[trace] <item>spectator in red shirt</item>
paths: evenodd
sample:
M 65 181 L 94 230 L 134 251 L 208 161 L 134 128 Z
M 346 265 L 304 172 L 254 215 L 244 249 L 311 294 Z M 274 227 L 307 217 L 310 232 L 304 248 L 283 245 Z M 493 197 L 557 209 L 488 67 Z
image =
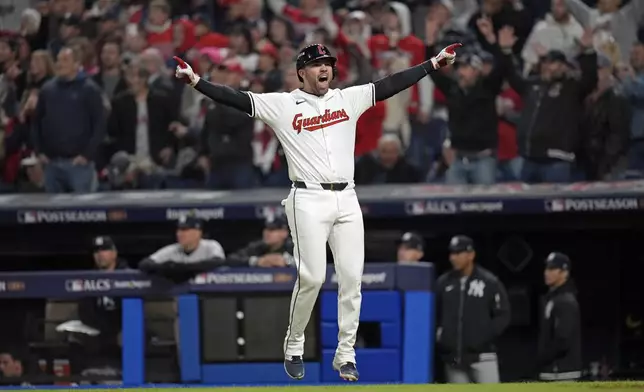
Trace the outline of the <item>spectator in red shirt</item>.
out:
M 229 38 L 225 35 L 211 31 L 211 21 L 206 15 L 196 15 L 193 19 L 195 26 L 194 32 L 197 40 L 194 46 L 198 49 L 209 47 L 226 48 L 229 44 Z
M 497 168 L 500 182 L 510 182 L 519 181 L 522 167 L 522 158 L 518 155 L 517 136 L 517 124 L 522 108 L 522 103 L 521 98 L 506 82 L 496 100 L 497 112 L 499 119 L 498 131 Z
M 380 68 L 380 62 L 383 55 L 390 51 L 397 50 L 409 57 L 410 66 L 416 65 L 425 61 L 425 45 L 420 39 L 412 34 L 411 15 L 409 9 L 405 4 L 398 2 L 389 2 L 389 11 L 385 14 L 384 33 L 373 36 L 370 41 L 370 47 L 372 54 L 372 60 L 376 68 Z M 409 113 L 418 119 L 423 124 L 428 122 L 432 104 L 433 89 L 429 78 L 424 78 L 416 85 L 412 87 L 412 102 L 409 108 Z
M 271 11 L 276 15 L 284 17 L 293 24 L 296 37 L 302 38 L 307 34 L 319 27 L 325 28 L 330 34 L 333 39 L 337 34 L 338 27 L 334 19 L 332 11 L 326 0 L 299 0 L 299 7 L 292 6 L 284 0 L 268 0 L 268 5 Z
M 162 54 L 165 59 L 170 59 L 174 54 L 173 31 L 173 25 L 171 19 L 171 9 L 169 4 L 164 0 L 152 0 L 149 7 L 149 11 L 147 20 L 145 27 L 147 41 L 150 46 L 158 49 Z

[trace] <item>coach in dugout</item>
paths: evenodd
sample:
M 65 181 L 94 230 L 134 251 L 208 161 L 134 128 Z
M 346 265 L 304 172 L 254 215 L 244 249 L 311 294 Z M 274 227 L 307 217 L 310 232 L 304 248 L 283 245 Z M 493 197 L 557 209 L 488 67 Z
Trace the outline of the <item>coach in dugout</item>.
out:
M 295 266 L 293 255 L 293 243 L 289 236 L 288 224 L 285 218 L 280 216 L 266 218 L 262 239 L 251 243 L 229 256 L 226 261 L 227 266 L 249 266 L 269 268 L 272 267 L 280 267 Z
M 566 381 L 579 379 L 582 374 L 580 313 L 576 295 L 576 289 L 569 277 L 571 266 L 571 261 L 567 255 L 557 252 L 551 252 L 547 258 L 544 275 L 545 282 L 549 289 L 542 302 L 542 310 L 540 314 L 540 330 L 538 348 L 537 366 L 540 380 L 549 381 Z
M 438 351 L 444 362 L 447 381 L 451 383 L 499 383 L 499 375 L 495 341 L 503 332 L 510 322 L 510 305 L 504 286 L 495 275 L 474 263 L 475 255 L 474 242 L 468 237 L 459 235 L 452 238 L 449 245 L 450 259 L 453 269 L 443 275 L 438 279 L 436 291 L 437 317 L 437 336 L 436 340 Z
M 121 331 L 122 321 L 121 302 L 121 298 L 117 297 L 104 297 L 93 297 L 83 298 L 79 303 L 78 308 L 80 321 L 85 325 L 100 331 L 100 343 L 104 345 L 116 345 L 117 341 L 117 337 Z M 99 236 L 93 239 L 92 248 L 95 268 L 103 272 L 110 272 L 116 270 L 126 270 L 129 268 L 126 260 L 119 258 L 118 251 L 115 243 L 111 237 L 105 236 Z
M 193 216 L 181 216 L 178 222 L 176 236 L 177 242 L 162 248 L 139 263 L 139 269 L 146 273 L 162 276 L 177 283 L 185 282 L 199 273 L 208 271 L 223 265 L 225 258 L 224 248 L 217 241 L 203 238 L 203 221 Z
M 416 263 L 422 260 L 424 253 L 424 240 L 420 234 L 413 232 L 407 232 L 402 235 L 398 242 L 397 257 L 397 263 L 404 264 Z

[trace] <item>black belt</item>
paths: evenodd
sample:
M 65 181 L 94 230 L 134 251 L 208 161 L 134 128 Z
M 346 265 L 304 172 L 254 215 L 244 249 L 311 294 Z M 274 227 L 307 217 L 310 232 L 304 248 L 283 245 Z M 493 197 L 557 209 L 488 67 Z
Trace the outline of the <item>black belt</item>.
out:
M 319 183 L 322 189 L 326 190 L 337 191 L 341 191 L 345 189 L 348 185 L 347 181 L 340 183 Z M 301 181 L 294 181 L 294 184 L 295 188 L 299 188 L 306 189 L 307 187 L 306 183 Z

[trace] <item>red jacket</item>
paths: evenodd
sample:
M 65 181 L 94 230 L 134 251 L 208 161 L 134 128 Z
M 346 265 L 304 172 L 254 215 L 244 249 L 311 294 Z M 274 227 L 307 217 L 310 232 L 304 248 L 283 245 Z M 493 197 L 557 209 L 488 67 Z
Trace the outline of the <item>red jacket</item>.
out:
M 412 35 L 401 38 L 396 47 L 400 50 L 407 53 L 410 57 L 410 66 L 418 65 L 425 61 L 425 46 L 422 40 Z M 371 38 L 369 42 L 369 49 L 371 50 L 373 66 L 377 68 L 381 68 L 379 60 L 384 52 L 390 51 L 389 38 L 382 33 Z M 416 114 L 419 106 L 419 97 L 418 86 L 414 85 L 412 88 L 412 97 L 409 109 L 409 114 Z
M 4 182 L 8 184 L 12 184 L 15 183 L 18 177 L 22 155 L 23 151 L 18 151 L 10 155 L 5 156 L 4 161 L 4 165 L 2 175 Z M 13 133 L 15 126 L 15 120 L 11 118 L 5 128 L 5 138 L 9 137 Z
M 498 147 L 497 156 L 499 161 L 506 161 L 514 158 L 518 156 L 517 134 L 516 135 L 517 127 L 515 125 L 501 118 L 500 117 L 498 127 Z M 499 94 L 499 98 L 508 100 L 512 102 L 514 111 L 522 111 L 522 103 L 521 98 L 517 92 L 510 88 L 507 88 Z

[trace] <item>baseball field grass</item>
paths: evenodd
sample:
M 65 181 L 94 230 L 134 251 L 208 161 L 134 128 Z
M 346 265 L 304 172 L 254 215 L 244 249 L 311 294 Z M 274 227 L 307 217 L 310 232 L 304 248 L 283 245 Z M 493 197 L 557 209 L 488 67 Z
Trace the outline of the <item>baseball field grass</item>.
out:
M 373 392 L 511 392 L 601 392 L 605 391 L 616 392 L 627 392 L 644 391 L 644 382 L 601 382 L 599 383 L 532 383 L 489 385 L 447 385 L 443 384 L 423 385 L 369 385 L 349 384 L 341 386 L 293 386 L 271 387 L 254 387 L 248 388 L 244 387 L 178 388 L 145 388 L 128 389 L 124 391 L 151 392 L 177 392 L 182 389 L 186 392 L 296 392 Z M 118 388 L 100 389 L 69 389 L 71 391 L 112 392 L 122 390 Z M 36 388 L 26 390 L 40 392 Z M 64 391 L 68 389 L 57 389 L 55 391 Z M 53 390 L 42 390 L 42 392 L 50 392 Z

